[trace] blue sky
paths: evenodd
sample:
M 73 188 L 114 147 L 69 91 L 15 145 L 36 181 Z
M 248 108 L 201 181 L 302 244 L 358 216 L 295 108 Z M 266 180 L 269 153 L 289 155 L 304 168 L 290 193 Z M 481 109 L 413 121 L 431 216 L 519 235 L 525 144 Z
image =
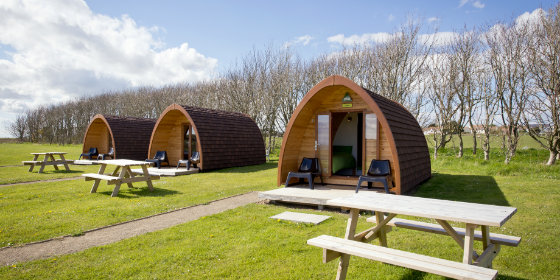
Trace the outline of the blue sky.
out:
M 169 47 L 179 46 L 182 42 L 188 42 L 189 46 L 208 56 L 217 58 L 219 68 L 224 70 L 254 47 L 258 49 L 271 45 L 279 47 L 302 36 L 313 37 L 305 47 L 300 44 L 292 45 L 302 57 L 312 57 L 318 54 L 331 51 L 338 47 L 326 41 L 328 37 L 338 34 L 347 35 L 395 31 L 399 25 L 411 17 L 423 19 L 427 26 L 439 26 L 439 31 L 452 31 L 481 24 L 494 24 L 500 20 L 509 20 L 540 7 L 547 9 L 553 6 L 556 2 L 552 1 L 527 0 L 523 1 L 333 1 L 228 1 L 170 1 L 124 0 L 117 1 L 97 0 L 87 2 L 91 9 L 95 12 L 117 17 L 126 14 L 133 18 L 138 25 L 161 27 L 161 32 L 157 32 L 157 36 Z
M 280 48 L 289 45 L 297 54 L 306 59 L 338 51 L 346 44 L 375 41 L 388 34 L 397 31 L 399 26 L 411 18 L 422 21 L 425 27 L 423 33 L 444 32 L 452 32 L 475 26 L 491 26 L 500 21 L 510 21 L 520 16 L 526 16 L 540 8 L 548 9 L 556 5 L 557 1 L 500 1 L 478 0 L 428 1 L 292 1 L 249 1 L 111 0 L 0 0 L 0 113 L 0 137 L 8 136 L 6 124 L 25 111 L 39 106 L 59 103 L 106 92 L 141 86 L 161 86 L 174 83 L 193 82 L 209 79 L 226 70 L 253 49 Z

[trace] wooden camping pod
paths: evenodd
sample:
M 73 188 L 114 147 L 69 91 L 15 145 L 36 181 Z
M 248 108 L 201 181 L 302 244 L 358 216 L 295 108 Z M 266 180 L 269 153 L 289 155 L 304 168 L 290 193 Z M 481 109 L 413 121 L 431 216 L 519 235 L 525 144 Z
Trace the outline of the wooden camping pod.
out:
M 361 87 L 352 81 L 344 77 L 335 75 L 327 78 L 320 82 L 309 91 L 298 105 L 288 124 L 283 139 L 278 166 L 278 186 L 284 184 L 289 172 L 297 170 L 303 157 L 316 157 L 320 159 L 322 175 L 325 182 L 331 184 L 356 185 L 359 175 L 366 173 L 372 159 L 390 160 L 392 177 L 395 187 L 390 191 L 400 194 L 407 193 L 424 181 L 431 177 L 430 157 L 426 140 L 417 121 L 411 113 L 401 105 L 397 103 Z M 356 167 L 352 176 L 340 176 L 333 173 L 332 164 L 333 141 L 339 125 L 343 121 L 344 113 L 360 116 L 357 128 L 358 133 L 356 137 L 359 142 L 353 147 L 356 160 Z M 329 129 L 329 133 L 320 132 Z
M 208 170 L 259 164 L 266 163 L 264 143 L 260 130 L 254 121 L 244 114 L 173 104 L 164 110 L 157 121 L 152 133 L 149 150 L 149 156 L 153 157 L 157 151 L 166 151 L 171 165 L 176 165 L 178 161 L 184 158 L 186 154 L 191 155 L 195 151 L 199 152 L 200 160 L 198 166 L 201 170 Z
M 87 152 L 91 148 L 96 147 L 100 154 L 108 153 L 110 147 L 114 147 L 115 159 L 145 160 L 148 154 L 148 150 L 151 134 L 155 124 L 155 119 L 108 116 L 97 114 L 92 119 L 85 132 L 83 144 L 83 153 Z

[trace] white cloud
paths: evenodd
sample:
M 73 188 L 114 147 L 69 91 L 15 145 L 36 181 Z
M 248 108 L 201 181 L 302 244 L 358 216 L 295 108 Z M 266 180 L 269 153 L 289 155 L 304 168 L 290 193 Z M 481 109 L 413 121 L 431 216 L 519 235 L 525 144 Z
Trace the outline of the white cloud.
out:
M 395 18 L 396 17 L 392 14 L 389 14 L 388 19 L 388 21 L 393 21 Z
M 461 0 L 459 1 L 459 5 L 458 7 L 460 8 L 464 6 L 468 3 L 470 2 L 474 8 L 476 8 L 481 9 L 485 7 L 485 4 L 483 3 L 479 0 L 474 0 L 476 1 L 470 0 Z
M 540 18 L 545 15 L 546 15 L 546 11 L 540 8 L 536 8 L 533 12 L 526 12 L 517 17 L 515 21 L 516 25 L 525 24 L 540 24 Z
M 435 33 L 427 34 L 422 34 L 418 35 L 418 38 L 419 42 L 426 45 L 433 44 L 433 46 L 439 47 L 449 45 L 451 44 L 458 34 L 454 32 L 439 32 Z
M 286 48 L 296 45 L 300 44 L 304 46 L 307 46 L 313 38 L 312 36 L 308 35 L 305 35 L 297 37 L 296 38 L 288 42 L 284 43 L 283 47 Z
M 90 95 L 104 91 L 144 85 L 160 86 L 165 84 L 186 81 L 196 81 L 210 78 L 217 64 L 217 60 L 202 55 L 185 42 L 179 47 L 165 48 L 164 43 L 153 37 L 154 33 L 159 31 L 158 27 L 148 27 L 138 26 L 134 20 L 126 15 L 116 18 L 93 13 L 83 0 L 1 0 L 0 7 L 0 51 L 4 52 L 0 57 L 0 111 L 4 112 L 15 113 L 44 104 L 66 101 L 84 95 Z
M 331 43 L 335 43 L 347 46 L 362 45 L 372 43 L 381 43 L 389 41 L 393 36 L 397 36 L 394 34 L 383 32 L 378 33 L 368 33 L 360 35 L 352 35 L 347 37 L 343 34 L 338 34 L 327 38 L 327 41 Z
M 437 22 L 441 19 L 437 17 L 431 17 L 427 19 L 428 24 L 429 23 Z
M 474 1 L 473 3 L 473 7 L 480 9 L 484 8 L 485 6 L 485 4 L 480 2 L 481 1 Z

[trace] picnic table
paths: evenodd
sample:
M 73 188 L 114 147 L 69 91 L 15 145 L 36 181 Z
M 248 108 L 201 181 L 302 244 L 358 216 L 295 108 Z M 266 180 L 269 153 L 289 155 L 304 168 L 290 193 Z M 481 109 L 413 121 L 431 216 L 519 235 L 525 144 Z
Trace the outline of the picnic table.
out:
M 133 188 L 132 182 L 146 182 L 150 191 L 153 191 L 152 180 L 156 180 L 160 178 L 159 176 L 151 175 L 149 173 L 147 167 L 153 163 L 143 161 L 125 160 L 116 160 L 99 160 L 100 168 L 98 173 L 90 173 L 82 174 L 85 178 L 86 181 L 94 180 L 90 193 L 95 193 L 101 180 L 107 181 L 107 185 L 115 185 L 114 189 L 111 196 L 115 197 L 118 195 L 121 184 L 126 183 L 129 188 Z M 142 170 L 142 174 L 140 176 L 136 176 L 131 170 L 131 166 L 141 166 Z M 116 166 L 115 170 L 109 175 L 104 174 L 105 170 L 108 165 L 112 165 Z
M 40 166 L 38 173 L 42 173 L 46 165 L 51 165 L 56 169 L 54 170 L 59 170 L 57 165 L 64 165 L 66 171 L 70 171 L 68 164 L 74 162 L 71 160 L 66 160 L 63 154 L 68 154 L 65 152 L 44 152 L 40 153 L 29 153 L 35 156 L 32 161 L 22 161 L 23 165 L 30 165 L 29 172 L 32 172 L 35 166 Z M 38 159 L 40 155 L 44 155 L 44 159 L 42 161 Z M 60 158 L 60 160 L 56 160 L 54 155 L 58 155 Z
M 373 260 L 458 279 L 494 279 L 497 275 L 497 271 L 492 269 L 492 261 L 500 250 L 500 245 L 516 246 L 521 242 L 519 237 L 490 233 L 489 226 L 500 227 L 516 213 L 516 208 L 509 207 L 443 200 L 369 192 L 363 192 L 351 196 L 328 200 L 327 205 L 349 209 L 349 217 L 344 239 L 325 235 L 308 240 L 308 244 L 323 248 L 323 261 L 327 262 L 340 257 L 337 275 L 337 279 L 345 279 L 351 254 Z M 463 250 L 462 263 L 432 257 L 394 249 L 387 248 L 387 233 L 391 231 L 391 227 L 399 227 L 439 234 L 450 235 Z M 376 225 L 360 233 L 355 233 L 360 210 L 366 210 L 375 211 L 375 216 L 366 220 L 375 223 Z M 394 218 L 398 215 L 404 215 L 435 219 L 437 224 Z M 475 240 L 482 241 L 483 252 L 479 254 L 475 251 L 473 245 Z M 465 223 L 465 229 L 451 226 L 449 222 Z M 375 239 L 379 239 L 380 246 L 365 243 Z M 481 227 L 481 231 L 475 231 L 476 227 Z

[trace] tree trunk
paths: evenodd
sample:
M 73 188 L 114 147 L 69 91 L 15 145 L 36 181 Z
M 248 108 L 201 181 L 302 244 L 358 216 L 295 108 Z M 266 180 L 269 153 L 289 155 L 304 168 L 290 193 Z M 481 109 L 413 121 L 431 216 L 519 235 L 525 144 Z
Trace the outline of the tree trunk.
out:
M 439 148 L 445 148 L 446 146 L 447 141 L 445 140 L 447 139 L 446 135 L 442 135 L 441 139 L 441 143 Z
M 464 145 L 463 144 L 462 132 L 460 132 L 458 133 L 459 143 L 459 151 L 457 156 L 458 158 L 462 158 L 463 154 Z
M 476 130 L 474 129 L 472 129 L 473 139 L 473 155 L 476 155 L 477 151 L 477 143 Z
M 547 163 L 545 164 L 547 165 L 551 165 L 555 164 L 557 158 L 559 154 L 558 155 L 558 151 L 557 151 L 553 149 L 549 150 L 549 158 Z

